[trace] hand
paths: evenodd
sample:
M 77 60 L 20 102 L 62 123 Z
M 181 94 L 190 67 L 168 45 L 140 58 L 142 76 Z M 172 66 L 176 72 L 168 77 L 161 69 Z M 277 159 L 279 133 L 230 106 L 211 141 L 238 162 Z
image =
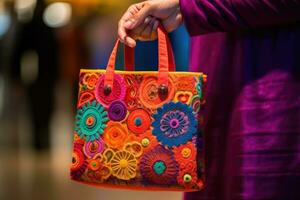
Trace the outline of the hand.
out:
M 170 32 L 180 26 L 183 21 L 179 6 L 179 0 L 149 0 L 130 6 L 119 21 L 118 30 L 119 39 L 127 45 L 131 47 L 136 46 L 136 39 L 144 41 L 149 40 L 153 40 L 157 38 L 157 34 L 156 30 L 158 26 L 160 21 L 167 31 Z

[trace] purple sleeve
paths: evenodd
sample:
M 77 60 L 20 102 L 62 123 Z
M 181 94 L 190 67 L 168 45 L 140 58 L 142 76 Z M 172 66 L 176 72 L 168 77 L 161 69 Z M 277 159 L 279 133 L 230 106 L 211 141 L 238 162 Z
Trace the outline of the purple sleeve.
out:
M 219 32 L 240 29 L 248 29 L 260 27 L 272 26 L 282 24 L 294 23 L 295 22 L 300 21 L 300 0 L 180 0 L 180 7 L 188 30 L 191 35 L 195 35 L 212 32 Z

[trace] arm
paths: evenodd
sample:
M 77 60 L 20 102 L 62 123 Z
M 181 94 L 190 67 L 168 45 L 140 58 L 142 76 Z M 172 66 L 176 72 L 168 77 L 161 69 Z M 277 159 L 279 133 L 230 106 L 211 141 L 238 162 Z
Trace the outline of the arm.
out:
M 188 30 L 191 35 L 195 35 L 212 32 L 236 30 L 237 29 L 247 29 L 286 24 L 300 22 L 300 0 L 180 0 L 180 8 Z

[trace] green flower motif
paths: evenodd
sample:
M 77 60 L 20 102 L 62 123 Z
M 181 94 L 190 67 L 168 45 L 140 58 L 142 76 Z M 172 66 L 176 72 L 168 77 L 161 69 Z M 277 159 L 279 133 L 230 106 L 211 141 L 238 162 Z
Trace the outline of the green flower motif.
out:
M 198 82 L 196 86 L 196 87 L 198 94 L 199 97 L 202 98 L 202 86 L 204 81 L 203 78 L 202 74 L 199 78 Z
M 162 161 L 156 161 L 153 166 L 153 169 L 157 175 L 160 175 L 164 173 L 166 169 L 166 166 L 164 162 Z
M 104 133 L 104 129 L 106 128 L 106 123 L 108 120 L 107 113 L 102 105 L 98 103 L 97 103 L 95 99 L 94 101 L 84 104 L 78 111 L 76 117 L 76 125 L 75 130 L 81 138 L 82 138 L 86 137 L 86 141 L 94 141 L 95 139 L 99 139 L 102 134 Z

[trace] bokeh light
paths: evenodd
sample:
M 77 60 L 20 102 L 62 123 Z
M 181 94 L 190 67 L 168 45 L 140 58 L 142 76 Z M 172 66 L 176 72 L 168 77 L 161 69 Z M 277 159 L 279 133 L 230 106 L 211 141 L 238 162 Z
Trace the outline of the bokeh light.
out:
M 27 22 L 31 20 L 33 16 L 33 13 L 37 3 L 37 0 L 16 0 L 14 6 L 15 4 L 15 11 L 17 14 L 18 20 L 22 22 Z
M 48 6 L 45 11 L 43 15 L 43 19 L 45 24 L 49 26 L 49 27 L 56 28 L 62 27 L 66 25 L 70 22 L 72 15 L 72 8 L 70 4 L 69 3 L 57 2 L 58 3 L 53 3 Z
M 2 38 L 8 30 L 11 24 L 11 19 L 8 13 L 6 12 L 1 12 L 0 10 L 0 38 Z

